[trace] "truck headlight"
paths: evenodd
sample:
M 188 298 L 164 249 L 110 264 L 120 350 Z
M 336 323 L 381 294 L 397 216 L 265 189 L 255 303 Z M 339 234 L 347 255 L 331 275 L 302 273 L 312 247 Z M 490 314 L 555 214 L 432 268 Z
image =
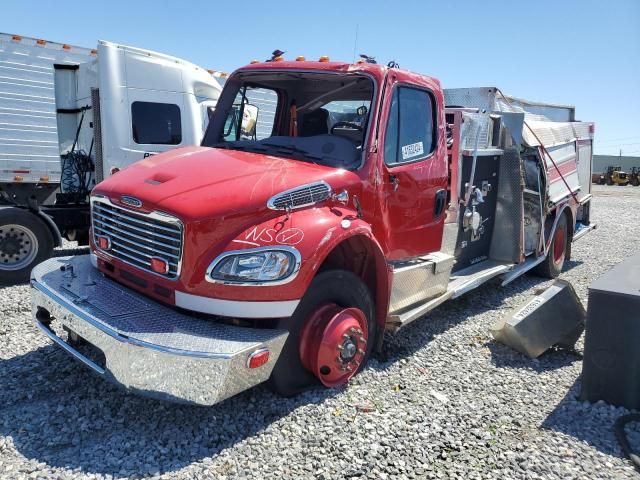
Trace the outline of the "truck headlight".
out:
M 286 283 L 294 279 L 300 267 L 301 259 L 300 253 L 294 248 L 286 246 L 270 246 L 251 249 L 225 252 L 217 257 L 210 265 L 206 274 L 207 281 L 218 283 L 241 284 L 246 285 L 277 284 Z

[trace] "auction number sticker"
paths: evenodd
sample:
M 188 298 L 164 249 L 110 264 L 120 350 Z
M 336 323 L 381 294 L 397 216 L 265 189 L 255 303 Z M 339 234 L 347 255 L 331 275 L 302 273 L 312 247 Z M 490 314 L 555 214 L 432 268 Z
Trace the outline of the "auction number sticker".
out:
M 423 142 L 419 142 L 407 145 L 402 147 L 402 156 L 403 160 L 411 158 L 415 156 L 421 155 L 424 153 Z

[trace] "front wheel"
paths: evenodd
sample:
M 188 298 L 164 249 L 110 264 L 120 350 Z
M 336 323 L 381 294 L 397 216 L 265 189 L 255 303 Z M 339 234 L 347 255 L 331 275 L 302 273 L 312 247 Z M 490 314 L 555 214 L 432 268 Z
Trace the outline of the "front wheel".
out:
M 50 257 L 52 253 L 54 240 L 47 226 L 34 214 L 26 210 L 13 208 L 0 209 L 0 285 L 6 285 L 25 282 L 29 280 L 30 272 L 35 265 Z
M 340 270 L 329 270 L 319 274 L 314 278 L 305 295 L 291 318 L 281 320 L 277 327 L 288 329 L 289 335 L 267 385 L 277 393 L 284 396 L 292 396 L 311 387 L 321 384 L 331 388 L 346 384 L 357 373 L 362 370 L 374 344 L 376 331 L 374 304 L 369 290 L 362 280 L 351 272 Z
M 567 216 L 563 213 L 558 221 L 547 256 L 544 261 L 534 268 L 534 273 L 545 278 L 554 278 L 558 277 L 562 270 L 565 261 L 568 257 L 570 246 L 568 232 L 568 225 Z

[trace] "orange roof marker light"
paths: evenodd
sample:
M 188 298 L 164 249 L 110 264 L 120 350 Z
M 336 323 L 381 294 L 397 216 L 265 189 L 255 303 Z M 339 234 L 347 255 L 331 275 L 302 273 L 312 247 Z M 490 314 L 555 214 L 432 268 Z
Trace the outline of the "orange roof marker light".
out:
M 321 62 L 329 62 L 330 60 L 329 56 L 324 55 L 320 57 L 318 61 Z
M 37 45 L 42 46 L 46 45 L 46 41 L 42 39 L 39 39 L 36 41 Z
M 92 49 L 90 52 L 91 55 L 97 55 L 98 52 L 97 49 Z
M 18 35 L 12 35 L 12 40 L 18 42 L 20 42 L 22 40 L 22 36 Z
M 252 61 L 251 59 L 250 64 L 255 64 L 260 63 L 260 61 L 255 59 L 253 60 Z
M 298 61 L 304 61 L 306 60 L 305 56 L 299 55 L 301 56 L 297 56 L 295 60 Z
M 62 47 L 65 50 L 71 50 L 71 46 L 67 44 L 63 44 Z
M 275 62 L 279 62 L 284 61 L 284 57 L 282 56 L 278 56 L 274 57 L 272 61 Z

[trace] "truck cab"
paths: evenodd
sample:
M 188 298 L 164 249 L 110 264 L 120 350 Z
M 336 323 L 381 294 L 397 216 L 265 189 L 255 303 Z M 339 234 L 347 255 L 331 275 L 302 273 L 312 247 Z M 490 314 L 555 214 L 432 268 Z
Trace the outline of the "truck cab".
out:
M 445 92 L 436 78 L 366 62 L 274 61 L 252 64 L 238 70 L 228 78 L 200 147 L 186 147 L 144 159 L 97 185 L 91 196 L 92 228 L 90 255 L 45 262 L 33 271 L 34 315 L 40 329 L 97 372 L 124 386 L 153 396 L 210 405 L 264 380 L 280 394 L 290 395 L 320 383 L 329 388 L 342 385 L 363 368 L 373 348 L 382 342 L 384 331 L 394 332 L 444 303 L 499 275 L 505 284 L 534 267 L 545 276 L 557 276 L 570 252 L 570 242 L 589 229 L 589 192 L 579 179 L 590 178 L 592 127 L 573 120 L 571 108 L 519 102 L 492 87 Z M 540 139 L 559 123 L 572 135 L 547 146 Z M 62 328 L 74 334 L 65 340 L 55 324 L 79 297 L 83 306 L 66 316 Z M 69 345 L 69 338 L 91 344 L 95 357 L 88 357 Z M 107 306 L 116 294 L 121 301 L 116 310 L 134 314 L 128 321 Z M 558 123 L 542 115 L 566 116 Z M 141 375 L 143 368 L 152 368 L 153 375 Z M 534 120 L 526 110 L 536 108 Z M 201 382 L 213 374 L 215 381 Z

